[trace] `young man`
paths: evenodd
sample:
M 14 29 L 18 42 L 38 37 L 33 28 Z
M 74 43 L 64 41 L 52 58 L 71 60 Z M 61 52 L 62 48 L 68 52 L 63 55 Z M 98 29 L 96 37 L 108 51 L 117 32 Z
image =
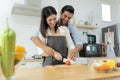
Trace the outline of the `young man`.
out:
M 68 5 L 64 6 L 61 10 L 60 15 L 59 21 L 58 19 L 58 24 L 61 26 L 67 26 L 69 30 L 73 41 L 75 45 L 75 49 L 71 52 L 69 53 L 68 58 L 68 59 L 75 60 L 77 52 L 78 53 L 81 49 L 82 51 L 82 42 L 80 38 L 79 32 L 75 26 L 73 24 L 69 23 L 70 19 L 73 17 L 74 13 L 74 8 L 72 6 Z M 37 33 L 32 36 L 32 40 L 37 46 L 42 48 L 44 51 L 46 53 L 51 56 L 52 55 L 54 55 L 53 49 L 43 43 L 42 42 L 39 38 L 38 35 L 39 37 L 39 32 L 40 31 L 36 32 Z

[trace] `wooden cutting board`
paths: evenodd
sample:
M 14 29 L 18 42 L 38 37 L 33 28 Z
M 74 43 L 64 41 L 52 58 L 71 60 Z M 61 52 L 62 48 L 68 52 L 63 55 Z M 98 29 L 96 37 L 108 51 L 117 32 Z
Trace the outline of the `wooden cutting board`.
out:
M 65 69 L 75 69 L 73 68 L 77 69 L 75 68 L 80 68 L 86 65 L 79 65 L 75 64 L 73 65 L 68 65 L 70 66 L 66 65 L 60 65 L 50 66 L 46 66 L 43 68 L 48 69 L 56 70 Z

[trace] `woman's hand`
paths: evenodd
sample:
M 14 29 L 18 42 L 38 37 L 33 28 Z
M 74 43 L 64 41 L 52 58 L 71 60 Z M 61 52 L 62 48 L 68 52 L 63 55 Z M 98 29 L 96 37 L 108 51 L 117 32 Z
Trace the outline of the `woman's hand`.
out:
M 42 48 L 44 52 L 45 53 L 49 56 L 53 56 L 54 55 L 54 51 L 51 47 L 45 46 L 46 47 Z
M 62 58 L 61 54 L 55 51 L 54 52 L 54 56 L 52 56 L 58 60 L 62 60 Z

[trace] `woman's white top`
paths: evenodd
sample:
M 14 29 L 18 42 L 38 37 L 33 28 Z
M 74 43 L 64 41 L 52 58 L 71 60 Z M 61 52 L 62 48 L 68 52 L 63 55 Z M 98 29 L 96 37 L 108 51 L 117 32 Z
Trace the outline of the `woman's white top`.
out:
M 75 48 L 74 44 L 71 38 L 69 30 L 66 26 L 62 26 L 58 27 L 58 28 L 60 32 L 60 35 L 58 36 L 65 36 L 66 38 L 68 50 L 73 49 Z M 44 38 L 41 33 L 40 31 L 39 33 L 39 37 L 42 42 L 46 44 L 47 44 L 47 38 Z M 39 46 L 38 48 L 38 53 L 40 56 L 43 52 L 43 51 Z M 52 36 L 52 32 L 51 34 L 50 29 L 48 29 L 47 32 L 47 36 Z

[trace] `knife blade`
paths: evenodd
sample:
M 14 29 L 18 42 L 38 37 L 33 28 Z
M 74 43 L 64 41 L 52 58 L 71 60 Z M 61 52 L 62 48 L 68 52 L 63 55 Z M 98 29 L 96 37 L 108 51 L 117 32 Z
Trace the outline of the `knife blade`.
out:
M 64 64 L 66 61 L 70 61 L 71 64 L 75 64 L 75 61 L 69 59 L 63 58 L 63 59 Z

